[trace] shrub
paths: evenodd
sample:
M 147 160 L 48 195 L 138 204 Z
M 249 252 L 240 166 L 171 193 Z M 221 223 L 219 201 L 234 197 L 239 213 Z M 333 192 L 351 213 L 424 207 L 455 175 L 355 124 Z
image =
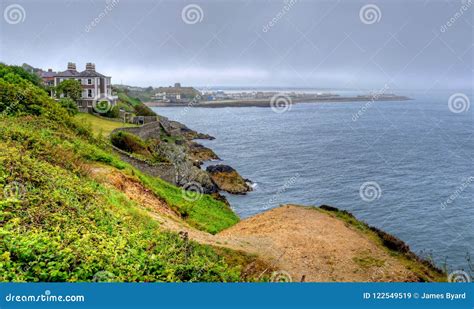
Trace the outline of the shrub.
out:
M 135 153 L 145 155 L 150 155 L 150 153 L 145 142 L 141 140 L 138 136 L 132 134 L 124 131 L 119 131 L 111 134 L 111 140 L 112 144 L 120 149 L 130 153 Z
M 35 85 L 35 86 L 42 87 L 43 84 L 41 78 L 37 75 L 33 73 L 31 73 L 23 69 L 22 67 L 18 66 L 11 66 L 0 63 L 0 78 L 3 78 L 8 74 L 14 75 Z
M 394 251 L 406 254 L 410 252 L 410 247 L 401 240 L 396 237 L 385 232 L 375 227 L 371 226 L 370 225 L 370 230 L 374 231 L 381 239 L 384 245 L 388 248 Z
M 68 111 L 69 115 L 73 116 L 77 114 L 79 111 L 76 102 L 70 98 L 61 98 L 59 101 L 60 105 Z
M 73 129 L 78 133 L 84 136 L 91 136 L 90 131 L 81 124 L 73 119 L 68 112 L 60 103 L 53 100 L 43 88 L 37 86 L 36 78 L 31 74 L 19 67 L 5 65 L 0 63 L 0 114 L 21 116 L 22 115 L 44 115 L 51 121 L 63 124 Z

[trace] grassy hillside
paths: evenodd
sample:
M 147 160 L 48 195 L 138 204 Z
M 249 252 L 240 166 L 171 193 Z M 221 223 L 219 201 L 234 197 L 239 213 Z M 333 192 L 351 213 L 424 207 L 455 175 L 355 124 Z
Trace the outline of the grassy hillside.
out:
M 155 116 L 156 114 L 139 99 L 129 94 L 129 93 L 126 89 L 120 88 L 115 87 L 114 90 L 117 94 L 118 98 L 119 98 L 118 107 L 123 109 L 126 111 L 134 113 L 140 116 Z
M 207 196 L 192 204 L 182 197 L 181 190 L 162 181 L 141 174 L 109 152 L 107 142 L 96 137 L 83 121 L 72 117 L 40 88 L 7 66 L 0 65 L 0 281 L 79 281 L 102 280 L 129 281 L 236 281 L 240 279 L 241 265 L 235 264 L 230 265 L 213 248 L 183 239 L 176 234 L 163 231 L 157 222 L 119 190 L 91 178 L 91 170 L 98 164 L 105 164 L 125 173 L 133 175 L 152 191 L 186 216 L 188 223 L 214 233 L 239 220 L 226 205 Z
M 216 200 L 209 195 L 205 195 L 193 202 L 183 199 L 182 189 L 174 186 L 158 178 L 153 178 L 138 172 L 135 173 L 139 175 L 139 179 L 157 195 L 164 199 L 170 206 L 183 216 L 184 220 L 198 229 L 214 234 L 237 223 L 239 219 L 226 204 L 221 201 Z M 193 194 L 191 192 L 187 194 Z

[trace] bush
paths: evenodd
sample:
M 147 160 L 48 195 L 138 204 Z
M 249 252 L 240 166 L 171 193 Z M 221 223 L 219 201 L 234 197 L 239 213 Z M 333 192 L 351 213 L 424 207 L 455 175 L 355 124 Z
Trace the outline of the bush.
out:
M 396 237 L 381 230 L 375 227 L 371 226 L 370 225 L 370 230 L 374 231 L 380 238 L 385 246 L 390 249 L 394 251 L 406 254 L 410 253 L 410 249 L 408 245 L 404 243 L 404 242 Z
M 78 114 L 79 111 L 76 102 L 70 98 L 61 98 L 59 101 L 60 105 L 68 111 L 69 115 L 73 116 L 77 114 Z
M 18 66 L 9 66 L 2 63 L 0 63 L 0 78 L 3 78 L 8 74 L 14 75 L 35 85 L 35 86 L 42 87 L 43 84 L 41 78 L 37 75 L 33 73 L 31 73 Z
M 132 134 L 124 131 L 119 131 L 111 134 L 111 140 L 112 144 L 120 149 L 130 153 L 135 153 L 145 155 L 150 155 L 150 153 L 145 142 L 141 140 L 138 136 Z
M 53 100 L 43 88 L 37 86 L 36 78 L 31 74 L 19 67 L 5 65 L 0 63 L 0 114 L 17 116 L 26 115 L 44 115 L 51 121 L 63 124 L 74 130 L 81 135 L 91 137 L 90 131 L 71 117 L 68 112 L 60 103 Z

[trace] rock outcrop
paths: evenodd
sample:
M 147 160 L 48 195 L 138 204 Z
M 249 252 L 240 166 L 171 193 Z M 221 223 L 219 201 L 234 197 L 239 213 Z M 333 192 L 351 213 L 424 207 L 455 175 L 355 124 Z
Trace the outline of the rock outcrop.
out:
M 213 150 L 193 141 L 189 141 L 187 144 L 189 157 L 197 166 L 201 166 L 204 161 L 219 160 L 220 160 L 218 156 L 215 154 Z
M 209 174 L 212 180 L 220 190 L 222 190 L 232 194 L 244 194 L 253 190 L 242 177 L 238 174 L 236 170 L 229 166 L 225 165 L 211 165 L 213 166 L 208 166 L 206 170 Z
M 181 136 L 188 140 L 197 139 L 205 139 L 212 140 L 215 138 L 207 134 L 200 133 L 190 129 L 182 123 L 175 121 L 170 120 L 166 117 L 160 116 L 159 118 L 159 122 L 165 133 L 171 136 Z
M 233 194 L 244 194 L 252 190 L 247 181 L 240 176 L 234 168 L 224 165 L 209 166 L 204 172 L 200 167 L 204 161 L 219 160 L 218 156 L 210 149 L 192 140 L 195 139 L 215 139 L 210 135 L 199 133 L 176 121 L 172 121 L 165 117 L 159 115 L 159 120 L 139 127 L 117 128 L 113 133 L 117 131 L 125 131 L 139 137 L 148 144 L 154 159 L 158 158 L 158 163 L 150 163 L 134 155 L 121 152 L 120 156 L 126 161 L 143 171 L 155 177 L 159 177 L 173 184 L 184 187 L 190 183 L 198 183 L 202 188 L 203 193 L 211 194 L 216 193 L 220 190 Z

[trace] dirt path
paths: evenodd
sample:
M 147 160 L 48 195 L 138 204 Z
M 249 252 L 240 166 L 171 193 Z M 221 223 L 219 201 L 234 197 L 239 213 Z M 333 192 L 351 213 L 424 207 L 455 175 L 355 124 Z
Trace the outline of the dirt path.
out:
M 364 234 L 340 220 L 318 210 L 292 205 L 283 206 L 260 214 L 242 221 L 234 226 L 215 235 L 200 231 L 188 225 L 161 200 L 135 180 L 117 171 L 101 168 L 93 168 L 92 175 L 102 182 L 107 183 L 123 191 L 129 198 L 148 210 L 152 217 L 159 222 L 164 229 L 177 232 L 187 232 L 190 239 L 205 244 L 239 250 L 256 255 L 280 271 L 281 280 L 306 281 L 416 281 L 417 277 L 398 260 Z

